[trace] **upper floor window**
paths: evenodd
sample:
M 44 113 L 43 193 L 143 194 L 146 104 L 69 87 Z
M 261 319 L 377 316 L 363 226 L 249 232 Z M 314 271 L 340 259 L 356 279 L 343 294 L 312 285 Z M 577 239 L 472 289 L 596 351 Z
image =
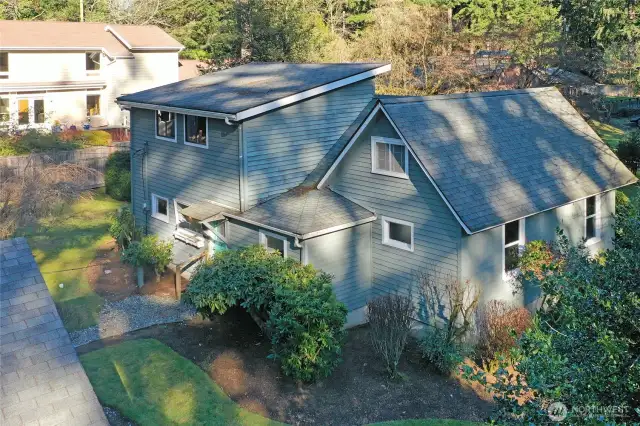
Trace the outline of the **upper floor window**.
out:
M 87 95 L 86 97 L 87 111 L 87 116 L 95 116 L 100 114 L 100 95 Z
M 503 227 L 503 270 L 505 274 L 505 277 L 517 270 L 519 266 L 519 260 L 522 248 L 525 243 L 525 219 L 519 220 L 507 223 Z
M 283 257 L 287 257 L 287 250 L 288 242 L 286 237 L 277 234 L 262 230 L 260 230 L 259 235 L 259 240 L 261 245 L 266 248 L 267 251 L 272 252 L 277 252 Z
M 168 199 L 152 193 L 152 217 L 153 217 L 164 222 L 169 223 L 169 219 L 168 206 L 169 206 Z
M 208 146 L 207 139 L 207 119 L 208 118 L 188 115 L 184 115 L 184 144 L 206 148 Z
M 100 70 L 100 52 L 87 52 L 85 55 L 86 68 L 87 74 L 98 74 Z
M 0 52 L 0 79 L 8 79 L 9 77 L 9 61 L 8 52 Z
M 408 178 L 408 151 L 402 140 L 388 138 L 376 137 L 371 137 L 372 161 L 372 172 L 397 177 Z
M 382 243 L 386 245 L 413 252 L 414 248 L 414 224 L 406 221 L 386 217 L 382 217 L 383 238 Z
M 588 197 L 585 201 L 586 205 L 585 226 L 585 237 L 587 245 L 594 243 L 600 240 L 601 233 L 600 218 L 600 195 L 594 195 L 596 196 Z
M 158 110 L 156 113 L 156 138 L 168 140 L 175 142 L 176 141 L 175 122 L 175 114 L 171 112 Z
M 10 109 L 9 107 L 10 103 L 10 99 L 8 98 L 0 98 L 0 122 L 8 122 L 10 119 Z

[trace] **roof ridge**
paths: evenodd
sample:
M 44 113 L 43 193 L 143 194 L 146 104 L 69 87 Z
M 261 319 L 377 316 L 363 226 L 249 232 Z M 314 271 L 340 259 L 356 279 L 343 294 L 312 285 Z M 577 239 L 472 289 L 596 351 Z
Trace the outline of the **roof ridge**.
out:
M 552 86 L 545 87 L 520 89 L 483 92 L 468 92 L 464 93 L 440 95 L 420 96 L 381 95 L 376 97 L 384 104 L 414 103 L 446 100 L 459 99 L 496 97 L 520 95 L 553 91 L 558 89 Z

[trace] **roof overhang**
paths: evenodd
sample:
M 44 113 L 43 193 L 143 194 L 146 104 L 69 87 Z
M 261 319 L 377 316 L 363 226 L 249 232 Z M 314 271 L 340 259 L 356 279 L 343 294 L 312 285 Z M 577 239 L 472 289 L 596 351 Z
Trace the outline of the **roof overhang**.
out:
M 133 46 L 111 26 L 107 25 L 104 29 L 106 31 L 112 33 L 114 37 L 124 45 L 128 50 L 133 51 L 137 50 L 144 51 L 162 51 L 162 50 L 179 52 L 183 50 L 185 46 L 168 46 L 138 47 Z
M 304 240 L 331 233 L 375 221 L 377 219 L 377 215 L 373 214 L 373 216 L 363 219 L 319 230 L 304 234 L 297 233 L 285 230 L 256 221 L 251 220 L 239 215 L 228 213 L 222 213 L 225 217 L 256 226 L 260 228 L 275 232 L 284 235 L 292 237 L 299 240 Z
M 114 55 L 108 52 L 104 47 L 98 46 L 86 46 L 82 47 L 78 46 L 50 47 L 28 47 L 20 46 L 22 47 L 12 46 L 1 46 L 0 50 L 5 51 L 24 51 L 28 52 L 39 51 L 56 51 L 60 52 L 69 51 L 79 51 L 86 52 L 99 51 L 107 56 L 112 59 L 119 58 L 133 58 L 133 55 L 126 56 L 118 55 Z
M 228 113 L 199 110 L 136 102 L 131 102 L 124 100 L 116 100 L 117 103 L 125 107 L 131 107 L 155 110 L 160 110 L 204 117 L 223 118 L 233 121 L 243 121 L 268 112 L 277 109 L 302 101 L 306 99 L 318 96 L 333 90 L 365 80 L 373 78 L 377 75 L 388 72 L 392 69 L 390 63 L 367 71 L 326 84 L 292 95 L 254 107 L 235 113 Z
M 106 81 L 70 81 L 66 82 L 38 82 L 34 83 L 30 82 L 24 82 L 0 83 L 0 93 L 14 92 L 35 91 L 33 90 L 42 91 L 55 91 L 72 90 L 101 89 L 106 86 Z

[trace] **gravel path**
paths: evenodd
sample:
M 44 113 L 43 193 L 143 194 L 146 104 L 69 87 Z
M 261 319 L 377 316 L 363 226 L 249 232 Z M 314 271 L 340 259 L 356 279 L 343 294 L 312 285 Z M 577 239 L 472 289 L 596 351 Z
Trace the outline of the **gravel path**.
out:
M 196 310 L 192 307 L 170 298 L 156 296 L 134 295 L 122 300 L 105 303 L 101 311 L 98 325 L 69 333 L 72 343 L 76 347 L 104 338 L 115 336 L 154 325 L 176 322 L 191 319 L 195 316 Z

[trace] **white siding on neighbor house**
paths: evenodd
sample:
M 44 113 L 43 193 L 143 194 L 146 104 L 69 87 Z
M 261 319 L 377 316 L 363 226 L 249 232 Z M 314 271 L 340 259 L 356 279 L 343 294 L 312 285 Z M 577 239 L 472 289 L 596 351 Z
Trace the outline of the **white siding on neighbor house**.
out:
M 382 113 L 378 113 L 354 144 L 329 179 L 330 188 L 359 204 L 376 212 L 378 219 L 372 223 L 372 296 L 395 293 L 413 296 L 415 300 L 419 300 L 419 292 L 416 281 L 416 273 L 423 271 L 427 268 L 435 267 L 442 272 L 456 277 L 458 273 L 458 254 L 461 231 L 460 226 L 413 157 L 409 156 L 409 179 L 405 179 L 372 173 L 371 152 L 371 136 L 400 138 Z M 382 244 L 382 216 L 414 223 L 414 252 Z M 425 319 L 422 309 L 418 314 L 419 319 Z
M 374 81 L 371 79 L 341 88 L 334 91 L 266 114 L 243 123 L 243 136 L 247 154 L 247 208 L 257 205 L 259 201 L 284 192 L 300 184 L 313 169 L 374 96 L 375 88 Z
M 72 81 L 91 79 L 96 80 L 101 78 L 96 76 L 88 78 L 86 74 L 85 52 L 9 52 L 8 56 L 9 60 L 9 79 L 1 81 L 4 82 L 49 82 Z
M 189 204 L 208 200 L 239 209 L 239 190 L 238 127 L 226 125 L 222 120 L 209 119 L 208 135 L 209 149 L 184 145 L 183 140 L 183 115 L 177 115 L 177 142 L 155 139 L 155 111 L 132 108 L 131 146 L 132 166 L 132 207 L 138 224 L 144 227 L 147 223 L 149 233 L 156 234 L 165 239 L 171 239 L 176 226 L 175 220 L 174 199 Z M 146 203 L 150 213 L 151 206 L 151 194 L 156 194 L 169 200 L 169 224 L 145 214 L 142 206 Z M 143 169 L 143 150 L 147 143 L 147 152 Z
M 484 302 L 495 299 L 509 301 L 520 305 L 531 306 L 539 296 L 539 290 L 526 287 L 523 293 L 513 294 L 514 287 L 503 278 L 503 262 L 502 258 L 503 242 L 503 226 L 499 226 L 473 235 L 463 235 L 462 240 L 461 261 L 461 275 L 463 279 L 470 279 L 483 283 L 483 291 L 482 298 Z M 573 245 L 577 244 L 586 236 L 584 231 L 586 212 L 584 199 L 552 210 L 534 215 L 525 219 L 525 242 L 537 240 L 554 241 L 556 237 L 556 228 L 562 229 Z M 588 246 L 590 252 L 595 253 L 602 249 L 611 248 L 614 234 L 615 191 L 609 191 L 601 196 L 600 210 L 601 214 L 601 241 Z
M 116 98 L 122 95 L 149 89 L 178 81 L 178 54 L 174 52 L 150 52 L 144 53 L 136 52 L 133 59 L 118 59 L 105 67 L 105 75 L 107 82 L 107 88 L 103 91 L 104 103 L 108 109 L 106 117 L 111 125 L 121 125 L 128 120 L 128 111 L 121 111 L 115 102 Z

